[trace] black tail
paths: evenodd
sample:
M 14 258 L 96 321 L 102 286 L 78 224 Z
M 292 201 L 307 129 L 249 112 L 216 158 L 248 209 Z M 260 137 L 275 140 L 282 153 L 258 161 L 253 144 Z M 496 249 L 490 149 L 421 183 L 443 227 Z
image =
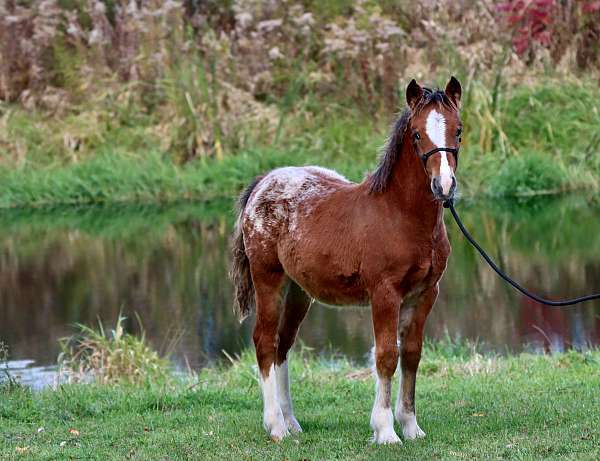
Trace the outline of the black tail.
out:
M 244 320 L 254 308 L 255 300 L 255 291 L 251 276 L 249 260 L 246 255 L 241 222 L 242 214 L 253 190 L 263 177 L 255 177 L 252 182 L 242 193 L 239 197 L 237 207 L 237 217 L 232 244 L 232 268 L 230 275 L 234 285 L 234 310 L 240 322 Z

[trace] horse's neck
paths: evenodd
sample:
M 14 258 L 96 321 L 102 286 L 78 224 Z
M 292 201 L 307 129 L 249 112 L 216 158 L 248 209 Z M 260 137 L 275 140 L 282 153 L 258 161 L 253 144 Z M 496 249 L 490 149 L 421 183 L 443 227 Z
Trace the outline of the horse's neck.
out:
M 443 226 L 443 206 L 433 198 L 428 176 L 419 157 L 414 150 L 411 142 L 403 142 L 401 153 L 394 167 L 391 182 L 384 194 L 393 207 L 399 207 L 404 219 L 412 217 L 425 232 L 434 232 L 438 227 Z

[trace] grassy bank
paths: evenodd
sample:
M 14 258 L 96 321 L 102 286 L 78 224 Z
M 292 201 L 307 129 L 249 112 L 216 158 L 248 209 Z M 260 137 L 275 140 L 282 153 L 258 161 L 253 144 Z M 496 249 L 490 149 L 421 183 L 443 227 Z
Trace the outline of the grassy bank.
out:
M 149 118 L 138 118 L 135 123 L 105 127 L 86 142 L 87 150 L 66 158 L 58 151 L 56 135 L 69 121 L 50 121 L 17 111 L 4 117 L 7 139 L 18 139 L 29 154 L 15 163 L 6 159 L 0 170 L 0 208 L 68 204 L 109 203 L 157 203 L 184 200 L 210 200 L 233 196 L 254 176 L 277 166 L 319 164 L 338 170 L 357 182 L 376 164 L 378 148 L 384 143 L 391 116 L 371 118 L 338 105 L 332 105 L 291 117 L 283 122 L 282 130 L 275 143 L 257 145 L 217 158 L 202 157 L 180 164 L 159 147 L 161 138 L 151 135 Z M 524 196 L 578 190 L 600 190 L 600 138 L 595 130 L 600 120 L 594 101 L 600 100 L 600 90 L 596 85 L 579 82 L 563 83 L 553 81 L 503 90 L 495 96 L 482 82 L 473 81 L 468 84 L 463 111 L 465 132 L 459 179 L 464 196 Z
M 295 398 L 297 416 L 305 432 L 276 444 L 269 441 L 261 425 L 261 403 L 252 354 L 248 353 L 228 368 L 204 370 L 198 377 L 163 385 L 134 386 L 122 385 L 66 385 L 58 389 L 34 393 L 22 388 L 2 389 L 0 401 L 0 459 L 11 459 L 361 459 L 598 459 L 600 453 L 600 395 L 600 355 L 598 351 L 581 354 L 573 352 L 554 356 L 482 357 L 462 348 L 429 347 L 422 364 L 417 393 L 417 403 L 421 426 L 428 434 L 426 438 L 399 446 L 378 447 L 369 443 L 369 414 L 373 396 L 373 384 L 367 370 L 358 371 L 343 361 L 325 361 L 296 354 L 292 362 L 292 392 Z
M 246 1 L 165 2 L 156 0 L 131 4 L 120 0 L 35 2 L 23 0 L 0 5 L 0 207 L 117 202 L 154 203 L 191 199 L 208 201 L 216 197 L 232 197 L 253 175 L 275 166 L 315 163 L 337 169 L 357 181 L 376 163 L 376 152 L 384 140 L 394 112 L 403 108 L 406 85 L 413 77 L 426 86 L 444 86 L 451 74 L 459 77 L 463 88 L 464 147 L 461 164 L 461 182 L 464 195 L 534 195 L 600 189 L 599 120 L 598 54 L 595 25 L 600 18 L 600 6 L 593 2 L 547 2 L 541 6 L 515 1 L 501 3 L 485 0 L 465 8 L 451 0 L 406 2 L 337 0 L 325 2 L 291 0 L 287 3 Z

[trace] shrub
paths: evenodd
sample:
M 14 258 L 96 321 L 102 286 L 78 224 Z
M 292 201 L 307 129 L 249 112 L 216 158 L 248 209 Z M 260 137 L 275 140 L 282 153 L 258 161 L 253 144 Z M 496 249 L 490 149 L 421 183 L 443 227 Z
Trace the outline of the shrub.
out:
M 600 38 L 600 2 L 596 0 L 565 1 L 551 0 L 537 0 L 533 1 L 511 0 L 498 3 L 497 9 L 505 15 L 507 25 L 512 34 L 512 43 L 515 51 L 529 62 L 533 61 L 540 49 L 548 49 L 554 63 L 559 62 L 572 44 L 576 47 L 576 63 L 581 68 L 590 67 L 599 63 L 598 59 Z
M 492 195 L 499 196 L 519 196 L 538 195 L 556 191 L 562 189 L 566 181 L 566 174 L 558 161 L 552 159 L 552 157 L 532 153 L 522 156 L 518 155 L 510 157 L 502 166 L 497 175 L 492 177 L 489 186 L 489 190 Z
M 139 337 L 126 333 L 123 326 L 126 317 L 119 315 L 115 327 L 108 335 L 100 322 L 97 330 L 84 325 L 78 324 L 79 332 L 71 337 L 63 338 L 60 343 L 62 351 L 59 356 L 58 362 L 61 377 L 66 376 L 69 382 L 87 381 L 91 380 L 104 384 L 111 384 L 125 382 L 137 384 L 144 383 L 159 382 L 168 380 L 168 362 L 160 356 L 147 345 L 144 333 Z

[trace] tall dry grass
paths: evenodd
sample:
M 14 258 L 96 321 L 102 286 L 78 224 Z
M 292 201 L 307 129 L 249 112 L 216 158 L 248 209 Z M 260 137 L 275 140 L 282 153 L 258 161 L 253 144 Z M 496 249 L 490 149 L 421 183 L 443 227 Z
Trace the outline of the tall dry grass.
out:
M 60 379 L 65 379 L 69 382 L 87 382 L 92 381 L 104 384 L 113 384 L 123 382 L 142 384 L 168 380 L 169 376 L 167 360 L 160 357 L 147 343 L 144 332 L 140 338 L 127 333 L 124 328 L 125 317 L 119 315 L 114 328 L 107 333 L 100 322 L 97 329 L 82 325 L 78 325 L 79 333 L 61 340 L 61 351 L 58 360 Z
M 7 0 L 0 4 L 0 99 L 42 116 L 36 124 L 46 127 L 51 119 L 61 119 L 60 127 L 51 129 L 53 142 L 45 150 L 63 161 L 79 161 L 121 127 L 144 126 L 144 131 L 136 133 L 136 142 L 156 144 L 180 163 L 196 157 L 218 157 L 257 144 L 270 144 L 290 134 L 288 121 L 309 120 L 333 105 L 350 106 L 369 117 L 386 119 L 403 104 L 403 84 L 412 77 L 437 86 L 453 72 L 473 89 L 475 113 L 470 117 L 479 123 L 481 148 L 489 149 L 494 142 L 505 153 L 511 149 L 497 122 L 500 69 L 503 81 L 522 81 L 545 72 L 550 65 L 560 72 L 572 73 L 581 67 L 596 67 L 597 60 L 580 58 L 593 55 L 594 18 L 599 14 L 569 4 L 554 15 L 551 31 L 555 39 L 546 47 L 537 44 L 524 56 L 513 45 L 515 30 L 524 25 L 510 20 L 496 1 L 428 0 L 391 2 L 370 0 L 321 2 L 292 0 L 285 2 L 257 0 L 206 1 L 118 0 L 57 0 L 27 1 Z M 10 126 L 0 133 L 0 145 L 9 155 L 1 160 L 14 167 L 28 159 L 31 148 L 23 140 L 23 132 L 11 132 L 15 106 L 0 105 L 0 125 Z M 559 42 L 562 53 L 553 52 Z

